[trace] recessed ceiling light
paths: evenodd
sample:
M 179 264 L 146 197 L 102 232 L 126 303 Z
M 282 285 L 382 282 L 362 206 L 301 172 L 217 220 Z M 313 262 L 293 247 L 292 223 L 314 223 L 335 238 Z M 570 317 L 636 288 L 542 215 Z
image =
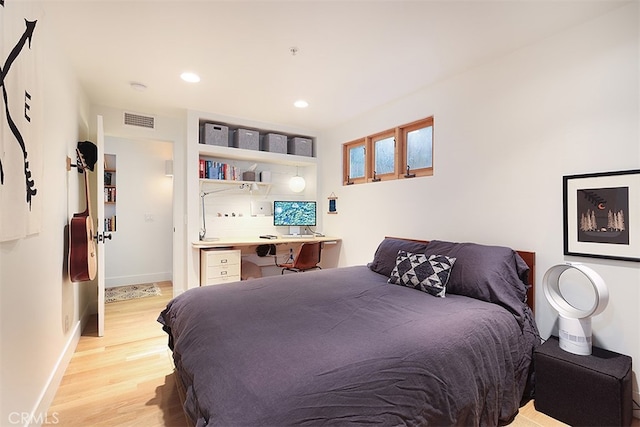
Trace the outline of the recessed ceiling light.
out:
M 196 74 L 192 72 L 183 72 L 180 77 L 184 80 L 184 81 L 192 83 L 196 83 L 200 81 L 200 77 Z
M 309 106 L 308 102 L 304 100 L 298 100 L 294 102 L 294 106 L 298 108 L 305 108 Z

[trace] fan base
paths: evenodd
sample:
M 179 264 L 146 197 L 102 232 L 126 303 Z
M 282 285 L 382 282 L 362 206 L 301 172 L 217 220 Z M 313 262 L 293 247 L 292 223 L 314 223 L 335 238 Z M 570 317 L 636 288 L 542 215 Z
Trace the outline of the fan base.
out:
M 574 354 L 583 355 L 591 355 L 592 351 L 592 335 L 591 318 L 579 319 L 567 318 L 559 314 L 559 347 L 563 350 Z

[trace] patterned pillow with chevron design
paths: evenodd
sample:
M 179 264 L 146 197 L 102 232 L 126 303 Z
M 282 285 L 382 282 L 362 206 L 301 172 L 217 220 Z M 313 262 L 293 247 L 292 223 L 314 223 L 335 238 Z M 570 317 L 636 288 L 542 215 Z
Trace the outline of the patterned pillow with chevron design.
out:
M 446 285 L 449 279 L 450 273 L 456 259 L 442 255 L 432 255 L 428 256 L 424 254 L 412 253 L 400 250 L 397 255 L 396 260 L 396 264 L 388 280 L 388 283 L 409 287 L 440 297 L 445 297 Z

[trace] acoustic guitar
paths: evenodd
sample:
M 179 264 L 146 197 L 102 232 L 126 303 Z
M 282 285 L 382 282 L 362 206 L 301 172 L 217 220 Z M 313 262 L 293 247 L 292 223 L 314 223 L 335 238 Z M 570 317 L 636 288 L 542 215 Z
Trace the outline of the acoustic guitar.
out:
M 78 161 L 77 168 L 83 173 L 84 177 L 86 204 L 86 208 L 83 212 L 75 213 L 71 219 L 69 229 L 70 233 L 69 270 L 69 274 L 71 282 L 76 282 L 89 281 L 95 278 L 97 271 L 97 260 L 96 245 L 93 238 L 94 234 L 94 229 L 90 206 L 90 196 L 87 167 L 83 156 L 80 150 L 76 149 Z

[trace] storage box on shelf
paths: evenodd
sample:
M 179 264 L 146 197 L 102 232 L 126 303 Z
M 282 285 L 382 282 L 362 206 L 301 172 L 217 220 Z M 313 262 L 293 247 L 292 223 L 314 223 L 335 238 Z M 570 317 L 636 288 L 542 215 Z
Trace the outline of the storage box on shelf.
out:
M 287 154 L 288 149 L 287 144 L 287 136 L 273 133 L 268 133 L 263 137 L 262 148 L 261 146 L 262 151 L 266 151 L 276 153 Z
M 271 177 L 271 171 L 266 170 L 260 172 L 260 180 L 261 182 L 270 183 L 272 178 Z
M 291 154 L 310 157 L 313 155 L 312 140 L 308 138 L 296 137 L 292 137 L 288 142 L 288 153 Z
M 200 125 L 200 134 L 199 143 L 204 144 L 222 146 L 228 147 L 229 145 L 228 126 L 212 123 L 204 123 Z
M 242 180 L 245 181 L 256 181 L 256 175 L 255 171 L 246 171 L 242 173 Z
M 259 141 L 259 133 L 258 131 L 240 128 L 239 128 L 234 131 L 234 147 L 237 148 L 252 150 L 260 150 Z
M 237 126 L 200 120 L 198 130 L 199 144 L 224 147 L 230 147 L 248 150 L 269 152 L 281 154 L 288 154 L 309 157 L 313 157 L 313 139 L 311 138 L 293 134 L 284 134 L 262 129 L 250 129 L 239 126 Z

